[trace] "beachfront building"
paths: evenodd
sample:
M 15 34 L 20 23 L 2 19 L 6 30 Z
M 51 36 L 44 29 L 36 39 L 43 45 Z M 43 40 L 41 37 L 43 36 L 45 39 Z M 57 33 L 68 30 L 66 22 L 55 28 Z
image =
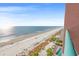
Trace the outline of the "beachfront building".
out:
M 79 4 L 78 3 L 74 4 L 76 3 L 69 4 L 71 3 L 67 3 L 66 5 L 65 18 L 64 31 L 64 41 L 63 45 L 64 43 L 63 48 L 63 55 L 68 56 L 75 56 L 79 54 Z

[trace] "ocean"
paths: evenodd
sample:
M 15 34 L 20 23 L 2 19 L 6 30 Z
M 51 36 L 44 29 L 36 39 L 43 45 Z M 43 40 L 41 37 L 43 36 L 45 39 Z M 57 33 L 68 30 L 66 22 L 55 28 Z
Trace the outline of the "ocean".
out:
M 62 26 L 16 26 L 12 28 L 7 30 L 8 31 L 4 30 L 0 30 L 0 40 L 12 38 L 23 35 L 27 35 L 35 33 L 44 32 L 51 30 L 57 29 L 58 28 Z

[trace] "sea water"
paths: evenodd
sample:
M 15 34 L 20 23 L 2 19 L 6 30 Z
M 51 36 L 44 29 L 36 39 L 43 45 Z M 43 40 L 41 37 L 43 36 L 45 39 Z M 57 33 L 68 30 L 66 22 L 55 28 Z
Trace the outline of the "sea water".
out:
M 6 30 L 0 30 L 0 40 L 8 39 L 13 38 L 18 36 L 31 34 L 40 32 L 44 32 L 49 30 L 53 30 L 61 27 L 62 26 L 15 26 L 10 29 Z

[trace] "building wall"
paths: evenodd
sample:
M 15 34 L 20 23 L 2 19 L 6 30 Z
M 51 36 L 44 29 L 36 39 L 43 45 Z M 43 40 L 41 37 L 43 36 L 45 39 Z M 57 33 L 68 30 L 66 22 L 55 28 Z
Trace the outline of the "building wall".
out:
M 64 23 L 65 28 L 64 26 L 65 30 L 67 30 L 65 29 L 69 30 L 72 41 L 75 48 L 78 54 L 79 54 L 79 4 L 78 3 L 76 4 L 74 3 L 70 4 L 72 3 L 67 3 L 66 6 L 65 19 L 65 25 Z

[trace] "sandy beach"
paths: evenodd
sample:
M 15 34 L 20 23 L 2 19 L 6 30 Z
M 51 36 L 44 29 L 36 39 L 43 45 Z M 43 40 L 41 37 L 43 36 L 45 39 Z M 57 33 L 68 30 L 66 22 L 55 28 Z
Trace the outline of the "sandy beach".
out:
M 48 31 L 44 33 L 39 33 L 41 34 L 31 36 L 29 37 L 25 37 L 25 35 L 23 36 L 18 37 L 13 40 L 8 41 L 3 43 L 0 43 L 0 56 L 17 56 L 15 55 L 21 52 L 25 49 L 29 50 L 29 49 L 34 47 L 35 46 L 39 43 L 45 40 L 51 36 L 52 35 L 53 35 L 58 31 L 62 29 L 63 28 L 58 28 L 60 29 L 56 29 Z

